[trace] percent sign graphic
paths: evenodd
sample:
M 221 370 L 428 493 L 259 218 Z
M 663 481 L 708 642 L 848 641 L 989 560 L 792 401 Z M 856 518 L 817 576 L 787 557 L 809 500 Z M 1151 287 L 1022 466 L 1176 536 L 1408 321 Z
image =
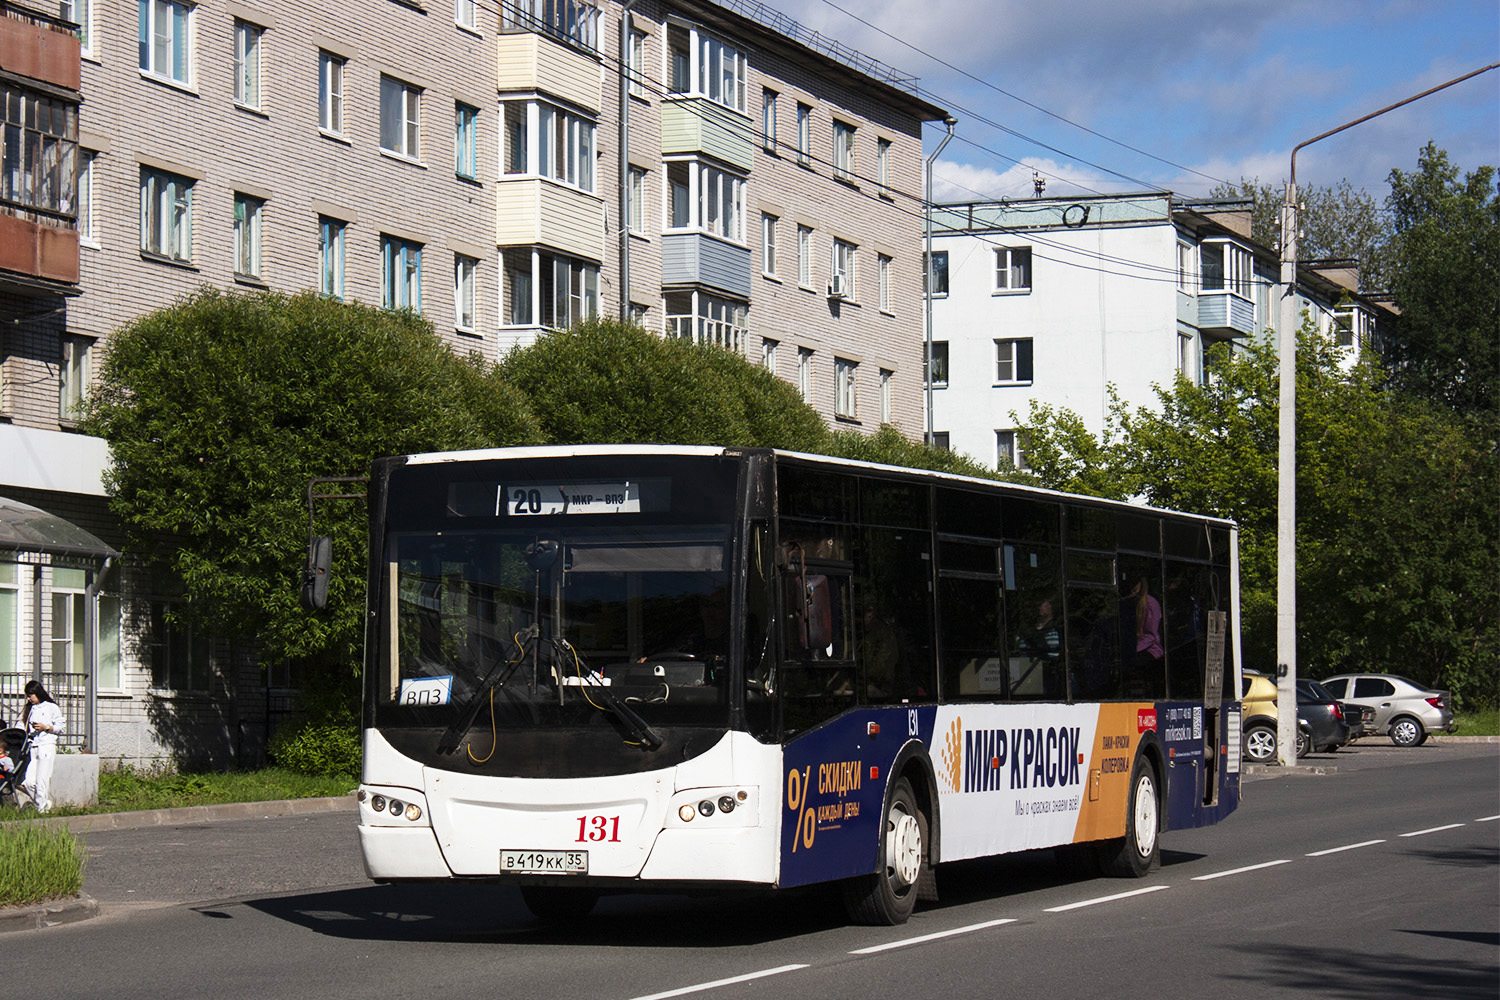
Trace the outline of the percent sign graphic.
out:
M 787 799 L 788 807 L 797 817 L 792 843 L 793 854 L 797 851 L 799 840 L 804 848 L 811 848 L 816 833 L 816 817 L 814 808 L 807 804 L 810 771 L 810 767 L 799 772 L 795 769 L 789 770 L 787 785 Z

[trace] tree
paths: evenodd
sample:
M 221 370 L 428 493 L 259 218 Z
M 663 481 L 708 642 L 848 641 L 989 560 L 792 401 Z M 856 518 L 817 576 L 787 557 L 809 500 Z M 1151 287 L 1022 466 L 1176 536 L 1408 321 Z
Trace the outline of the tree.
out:
M 328 614 L 308 614 L 299 605 L 298 580 L 309 525 L 304 491 L 310 476 L 364 475 L 377 455 L 539 442 L 541 433 L 526 403 L 515 391 L 491 382 L 480 364 L 454 355 L 419 316 L 334 301 L 311 293 L 235 295 L 206 288 L 172 307 L 143 317 L 113 334 L 83 428 L 110 441 L 112 456 L 107 482 L 112 508 L 126 529 L 132 554 L 161 569 L 182 589 L 177 617 L 214 636 L 240 641 L 268 664 L 293 656 L 314 664 L 330 684 L 353 676 L 363 638 L 365 513 L 363 504 L 331 500 L 318 508 L 316 529 L 335 538 L 335 564 Z
M 1500 530 L 1493 513 L 1500 477 L 1494 445 L 1469 433 L 1461 418 L 1381 385 L 1382 373 L 1366 366 L 1345 373 L 1336 348 L 1309 324 L 1300 332 L 1298 349 L 1297 480 L 1298 660 L 1304 675 L 1318 677 L 1348 670 L 1384 669 L 1448 688 L 1467 704 L 1494 705 L 1500 686 L 1500 604 L 1493 582 L 1500 577 Z M 1210 355 L 1212 378 L 1203 386 L 1178 377 L 1170 387 L 1158 388 L 1157 406 L 1129 409 L 1115 399 L 1111 435 L 1095 440 L 1068 411 L 1032 410 L 1033 467 L 1044 486 L 1142 500 L 1153 505 L 1232 518 L 1240 527 L 1243 639 L 1246 664 L 1268 666 L 1275 662 L 1278 375 L 1276 352 L 1267 345 L 1252 344 L 1231 357 Z M 1051 449 L 1038 464 L 1038 441 Z
M 1500 248 L 1500 193 L 1495 166 L 1484 166 L 1459 178 L 1459 168 L 1450 162 L 1447 153 L 1429 142 L 1418 155 L 1418 169 L 1412 173 L 1392 169 L 1387 206 L 1393 218 L 1395 252 L 1392 291 L 1401 314 L 1394 337 L 1386 338 L 1384 356 L 1395 386 L 1455 410 L 1483 418 L 1493 428 L 1500 401 Z
M 1373 197 L 1344 179 L 1329 187 L 1313 185 L 1298 188 L 1298 200 L 1305 208 L 1300 215 L 1299 260 L 1356 260 L 1359 264 L 1361 290 L 1378 291 L 1388 290 L 1391 273 L 1390 224 Z M 1279 189 L 1257 179 L 1241 179 L 1238 186 L 1226 183 L 1217 184 L 1210 192 L 1211 198 L 1253 198 L 1251 238 L 1266 247 L 1275 249 L 1281 246 L 1281 212 L 1285 197 L 1284 185 Z
M 735 353 L 710 345 L 664 338 L 616 319 L 600 318 L 570 329 L 548 332 L 531 345 L 513 350 L 494 371 L 495 382 L 511 386 L 532 400 L 548 441 L 555 443 L 653 443 L 758 446 L 821 452 L 829 436 L 821 417 L 799 397 L 793 387 Z

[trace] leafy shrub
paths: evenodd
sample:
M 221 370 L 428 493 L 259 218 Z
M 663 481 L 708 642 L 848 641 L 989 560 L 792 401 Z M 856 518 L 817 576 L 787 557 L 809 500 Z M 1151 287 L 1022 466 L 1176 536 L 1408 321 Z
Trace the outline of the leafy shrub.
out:
M 294 772 L 312 775 L 357 775 L 361 768 L 361 748 L 359 732 L 354 727 L 319 724 L 305 724 L 280 730 L 272 738 L 268 747 L 269 757 L 278 765 Z

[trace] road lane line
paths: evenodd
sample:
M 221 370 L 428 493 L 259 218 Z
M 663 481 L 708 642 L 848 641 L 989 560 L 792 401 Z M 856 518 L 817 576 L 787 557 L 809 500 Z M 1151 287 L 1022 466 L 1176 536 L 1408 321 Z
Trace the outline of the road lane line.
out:
M 662 1000 L 730 985 L 808 968 L 808 964 L 794 964 L 715 981 L 635 998 L 632 1000 Z
M 1455 823 L 1402 834 L 1400 836 L 1404 838 L 1414 837 L 1436 832 L 1444 831 L 1461 827 L 1464 823 Z
M 1324 850 L 1316 852 L 1308 853 L 1305 857 L 1319 857 L 1332 854 L 1379 844 L 1387 842 L 1382 839 L 1377 839 Z
M 1493 816 L 1488 816 L 1477 819 L 1475 822 L 1486 822 L 1500 820 L 1500 815 L 1491 815 Z
M 1284 864 L 1291 863 L 1291 859 L 1283 859 L 1194 877 L 1192 881 L 1204 881 L 1259 870 Z
M 1047 908 L 1044 912 L 1057 913 L 1141 895 L 1170 888 L 1166 885 L 1156 885 L 1139 889 L 1050 908 Z
M 1015 918 L 1004 918 L 930 934 L 851 951 L 850 955 L 865 955 L 977 931 L 993 927 L 1016 922 Z

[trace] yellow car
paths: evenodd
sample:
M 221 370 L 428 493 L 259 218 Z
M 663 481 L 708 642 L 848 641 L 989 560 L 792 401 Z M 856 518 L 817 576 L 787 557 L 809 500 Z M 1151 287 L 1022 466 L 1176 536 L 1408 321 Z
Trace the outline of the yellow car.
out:
M 1253 670 L 1244 670 L 1241 695 L 1242 727 L 1242 752 L 1245 759 L 1255 763 L 1269 763 L 1277 760 L 1278 724 L 1277 685 L 1272 678 Z

